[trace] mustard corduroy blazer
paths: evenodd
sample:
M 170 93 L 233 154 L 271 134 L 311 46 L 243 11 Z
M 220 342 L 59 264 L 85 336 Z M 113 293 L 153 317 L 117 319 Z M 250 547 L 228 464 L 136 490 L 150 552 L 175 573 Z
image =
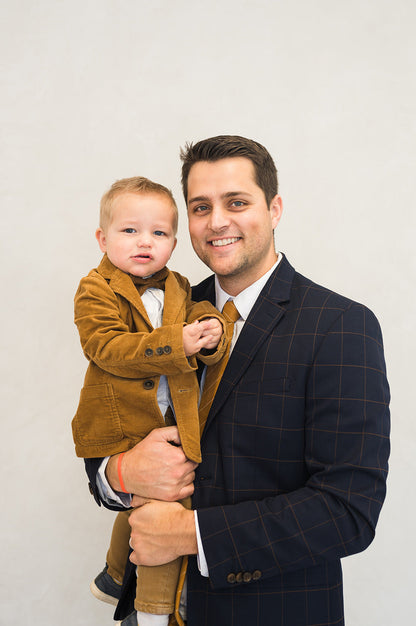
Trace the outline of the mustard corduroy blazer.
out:
M 166 374 L 182 444 L 186 456 L 194 462 L 201 462 L 198 410 L 199 389 L 196 375 L 197 363 L 195 356 L 187 358 L 183 350 L 182 329 L 184 324 L 208 317 L 216 317 L 225 325 L 220 313 L 208 302 L 192 302 L 189 281 L 177 272 L 170 271 L 166 279 L 163 318 L 163 326 L 153 329 L 139 294 L 131 278 L 112 264 L 105 254 L 99 266 L 82 279 L 75 296 L 75 322 L 78 328 L 83 351 L 89 362 L 76 414 L 72 422 L 72 427 L 77 455 L 81 457 L 102 457 L 122 452 L 132 447 L 153 429 L 165 425 L 157 400 L 157 390 L 160 376 Z M 197 356 L 207 365 L 214 364 L 224 356 L 228 339 L 224 333 L 214 354 Z

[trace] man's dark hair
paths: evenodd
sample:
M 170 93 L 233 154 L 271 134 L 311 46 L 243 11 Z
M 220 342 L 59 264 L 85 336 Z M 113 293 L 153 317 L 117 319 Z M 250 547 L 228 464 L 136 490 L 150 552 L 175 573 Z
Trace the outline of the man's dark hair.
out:
M 278 192 L 278 186 L 277 169 L 269 152 L 259 143 L 241 136 L 221 135 L 200 141 L 195 144 L 187 143 L 180 153 L 182 163 L 182 185 L 185 201 L 187 201 L 188 189 L 188 178 L 190 170 L 195 163 L 203 161 L 212 162 L 227 158 L 242 157 L 249 159 L 253 164 L 256 184 L 263 190 L 268 207 L 272 199 Z

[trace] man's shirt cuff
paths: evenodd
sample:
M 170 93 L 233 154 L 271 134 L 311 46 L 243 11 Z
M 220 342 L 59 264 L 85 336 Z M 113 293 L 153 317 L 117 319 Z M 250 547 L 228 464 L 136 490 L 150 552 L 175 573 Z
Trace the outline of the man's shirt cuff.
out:
M 132 498 L 131 494 L 125 494 L 121 492 L 117 492 L 112 489 L 106 477 L 105 471 L 110 457 L 109 456 L 104 458 L 98 470 L 96 483 L 100 497 L 106 503 L 112 506 L 120 506 L 127 509 L 131 507 Z
M 197 512 L 195 509 L 194 513 L 196 533 L 198 550 L 197 559 L 198 566 L 200 571 L 200 574 L 205 577 L 209 577 L 209 572 L 207 563 L 200 534 L 198 518 Z

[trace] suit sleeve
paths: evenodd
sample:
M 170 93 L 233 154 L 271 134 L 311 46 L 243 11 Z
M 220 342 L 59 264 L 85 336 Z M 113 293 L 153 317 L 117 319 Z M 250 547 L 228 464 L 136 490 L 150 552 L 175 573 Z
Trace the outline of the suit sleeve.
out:
M 82 280 L 75 297 L 75 322 L 78 328 L 82 347 L 87 358 L 103 370 L 111 374 L 125 378 L 144 378 L 157 375 L 172 375 L 189 372 L 196 370 L 196 360 L 188 360 L 183 350 L 182 323 L 159 327 L 150 332 L 130 332 L 128 324 L 122 318 L 116 295 L 102 277 L 89 275 Z
M 320 342 L 309 370 L 305 391 L 305 416 L 304 420 L 305 458 L 308 479 L 299 489 L 262 500 L 242 502 L 237 504 L 198 510 L 199 525 L 212 584 L 216 588 L 230 588 L 226 578 L 230 571 L 255 572 L 264 578 L 338 559 L 362 551 L 371 543 L 385 494 L 389 451 L 389 390 L 386 378 L 381 332 L 377 321 L 371 311 L 354 303 L 336 320 Z

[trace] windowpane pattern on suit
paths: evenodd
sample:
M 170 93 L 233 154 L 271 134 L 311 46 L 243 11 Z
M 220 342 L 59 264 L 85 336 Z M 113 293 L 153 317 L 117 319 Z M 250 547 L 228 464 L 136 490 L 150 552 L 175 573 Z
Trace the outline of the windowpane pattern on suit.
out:
M 216 364 L 208 367 L 199 408 L 199 414 L 201 429 L 201 433 L 205 424 L 216 392 L 220 381 L 226 367 L 230 353 L 231 342 L 233 335 L 234 323 L 241 317 L 233 301 L 228 299 L 223 308 L 222 313 L 227 321 L 227 326 L 226 331 L 229 344 L 224 358 Z

